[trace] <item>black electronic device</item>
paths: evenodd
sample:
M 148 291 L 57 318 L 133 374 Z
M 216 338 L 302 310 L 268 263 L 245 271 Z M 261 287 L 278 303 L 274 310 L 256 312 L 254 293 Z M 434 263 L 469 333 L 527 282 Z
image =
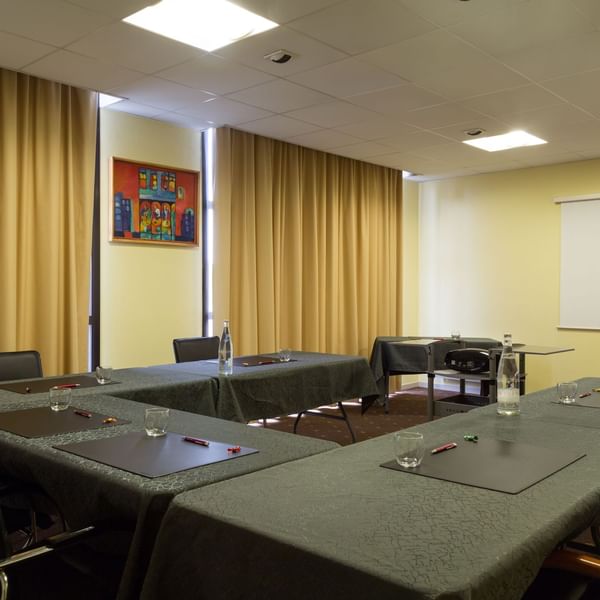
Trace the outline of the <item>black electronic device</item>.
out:
M 487 350 L 476 348 L 465 348 L 449 351 L 445 356 L 445 367 L 464 373 L 480 373 L 489 371 L 489 354 Z

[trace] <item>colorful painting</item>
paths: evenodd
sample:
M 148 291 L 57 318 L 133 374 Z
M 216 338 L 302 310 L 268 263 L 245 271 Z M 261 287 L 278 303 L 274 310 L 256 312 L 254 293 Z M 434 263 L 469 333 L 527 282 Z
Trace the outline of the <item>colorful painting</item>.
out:
M 169 244 L 174 245 L 198 245 L 198 172 L 134 162 L 118 158 L 112 158 L 112 169 L 111 240 L 116 241 Z

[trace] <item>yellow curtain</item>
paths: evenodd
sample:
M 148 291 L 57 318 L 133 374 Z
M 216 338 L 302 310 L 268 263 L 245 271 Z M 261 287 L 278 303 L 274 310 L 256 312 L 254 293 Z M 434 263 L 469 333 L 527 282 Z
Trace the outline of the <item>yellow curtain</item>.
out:
M 89 278 L 95 161 L 97 94 L 6 70 L 0 70 L 0 321 L 0 352 L 36 348 L 40 353 L 45 374 L 77 372 L 87 369 Z
M 274 351 L 283 346 L 310 351 L 368 355 L 376 335 L 399 335 L 401 326 L 401 221 L 402 177 L 399 171 L 325 153 L 227 128 L 217 129 L 215 195 L 215 329 L 220 334 L 221 319 L 230 318 L 236 354 Z

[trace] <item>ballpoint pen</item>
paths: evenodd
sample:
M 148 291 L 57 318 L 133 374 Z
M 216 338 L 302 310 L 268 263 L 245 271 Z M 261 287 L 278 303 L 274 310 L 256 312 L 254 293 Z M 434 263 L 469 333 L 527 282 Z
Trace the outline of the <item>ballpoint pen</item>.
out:
M 87 411 L 81 410 L 74 410 L 74 412 L 75 414 L 86 418 L 90 418 L 92 417 L 92 413 Z
M 431 454 L 435 454 L 443 452 L 457 447 L 457 443 L 453 442 L 449 442 L 451 443 L 448 443 L 438 447 L 431 450 Z
M 209 442 L 205 440 L 197 438 L 186 436 L 182 439 L 187 442 L 192 443 L 206 447 L 210 446 L 209 445 Z

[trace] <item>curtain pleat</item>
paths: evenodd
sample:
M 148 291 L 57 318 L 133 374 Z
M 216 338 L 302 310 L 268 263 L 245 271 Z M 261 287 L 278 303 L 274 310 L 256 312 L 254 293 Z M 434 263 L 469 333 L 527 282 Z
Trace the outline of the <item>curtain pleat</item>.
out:
M 89 286 L 97 108 L 97 94 L 22 74 L 0 69 L 0 242 L 1 285 L 0 290 L 0 351 L 35 349 L 41 353 L 45 374 L 78 372 L 87 369 Z
M 222 319 L 230 319 L 236 354 L 267 353 L 284 346 L 301 350 L 368 355 L 376 335 L 399 335 L 401 324 L 401 225 L 402 179 L 399 171 L 354 160 L 227 128 L 217 129 L 215 195 L 215 273 L 229 275 L 214 278 L 216 332 Z

